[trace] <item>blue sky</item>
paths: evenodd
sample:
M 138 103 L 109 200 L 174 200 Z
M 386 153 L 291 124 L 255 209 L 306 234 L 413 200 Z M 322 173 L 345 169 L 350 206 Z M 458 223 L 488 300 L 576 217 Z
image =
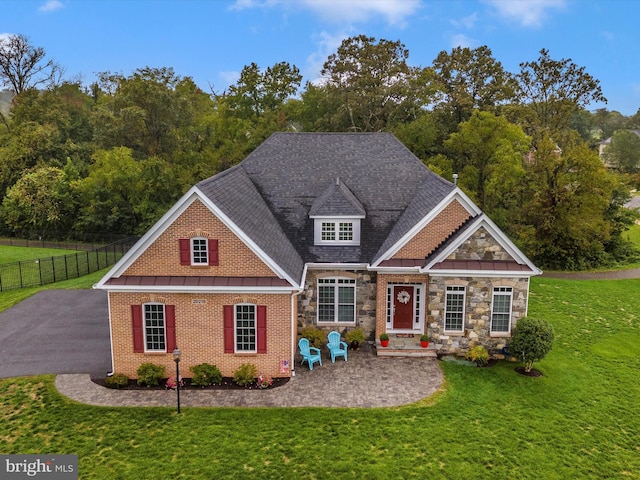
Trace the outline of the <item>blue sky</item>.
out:
M 236 80 L 243 66 L 255 61 L 262 69 L 284 60 L 297 66 L 307 82 L 317 80 L 323 63 L 344 38 L 360 34 L 403 42 L 410 52 L 409 64 L 429 67 L 440 51 L 458 46 L 477 47 L 486 44 L 508 72 L 518 72 L 520 62 L 537 60 L 540 48 L 548 48 L 553 59 L 570 58 L 599 80 L 608 104 L 593 105 L 633 116 L 640 107 L 640 1 L 636 0 L 345 0 L 238 0 L 234 1 L 188 0 L 159 1 L 139 0 L 1 0 L 0 5 L 0 35 L 24 34 L 65 68 L 67 79 L 80 77 L 85 84 L 94 81 L 96 72 L 108 71 L 128 74 L 140 67 L 173 67 L 177 74 L 192 77 L 202 89 L 221 91 Z

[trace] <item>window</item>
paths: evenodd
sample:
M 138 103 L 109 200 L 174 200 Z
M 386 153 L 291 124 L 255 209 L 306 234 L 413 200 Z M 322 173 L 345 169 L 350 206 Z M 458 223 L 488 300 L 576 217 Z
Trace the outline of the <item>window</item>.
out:
M 355 323 L 355 280 L 346 278 L 322 278 L 318 280 L 318 323 L 334 322 L 349 323 Z
M 463 332 L 464 327 L 464 315 L 465 293 L 465 286 L 448 286 L 446 289 L 445 312 L 445 331 Z
M 491 321 L 491 333 L 510 333 L 511 313 L 511 307 L 513 291 L 512 287 L 494 287 L 493 292 L 492 312 Z
M 191 239 L 191 246 L 192 264 L 197 265 L 208 265 L 208 242 L 206 238 L 195 237 Z
M 360 245 L 360 219 L 354 218 L 340 218 L 330 219 L 325 218 L 321 219 L 315 219 L 314 228 L 314 244 L 349 245 Z
M 235 352 L 256 352 L 256 307 L 252 304 L 237 304 L 235 307 Z
M 145 351 L 166 351 L 165 311 L 164 304 L 150 303 L 144 305 L 144 325 L 145 347 Z
M 219 266 L 219 244 L 217 239 L 201 237 L 193 237 L 191 238 L 183 238 L 179 239 L 179 244 L 180 264 L 187 266 Z

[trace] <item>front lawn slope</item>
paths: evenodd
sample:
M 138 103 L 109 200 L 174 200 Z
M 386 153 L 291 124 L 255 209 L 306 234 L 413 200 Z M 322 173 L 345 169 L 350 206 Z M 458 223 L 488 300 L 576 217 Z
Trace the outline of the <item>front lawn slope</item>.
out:
M 515 363 L 502 362 L 491 368 L 478 368 L 442 362 L 446 377 L 445 391 L 416 405 L 392 409 L 207 409 L 185 408 L 179 416 L 170 408 L 98 408 L 75 403 L 56 393 L 51 376 L 0 380 L 0 442 L 2 453 L 78 453 L 81 479 L 205 479 L 262 478 L 285 479 L 356 478 L 379 479 L 399 478 L 434 479 L 621 479 L 640 478 L 640 355 L 639 348 L 640 280 L 610 281 L 578 281 L 540 278 L 533 279 L 529 313 L 552 322 L 556 332 L 555 346 L 546 359 L 533 365 L 545 375 L 533 379 L 514 373 Z M 372 376 L 371 381 L 391 390 L 395 387 Z

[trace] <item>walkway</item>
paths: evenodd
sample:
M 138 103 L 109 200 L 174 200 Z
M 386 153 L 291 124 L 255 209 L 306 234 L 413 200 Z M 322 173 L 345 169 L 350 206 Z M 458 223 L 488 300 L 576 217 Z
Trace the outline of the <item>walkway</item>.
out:
M 333 365 L 327 355 L 323 355 L 323 366 L 314 366 L 314 371 L 309 371 L 306 365 L 301 367 L 296 360 L 296 376 L 283 386 L 265 390 L 181 390 L 181 406 L 188 407 L 343 407 L 354 408 L 393 407 L 414 403 L 435 393 L 442 386 L 443 376 L 437 359 L 430 358 L 376 357 L 374 346 L 366 344 L 355 352 L 349 351 L 349 359 L 345 363 L 341 358 Z M 124 391 L 104 388 L 92 382 L 89 375 L 79 374 L 63 374 L 56 377 L 55 385 L 62 394 L 81 403 L 103 406 L 176 406 L 176 392 L 161 390 L 146 391 L 134 390 Z

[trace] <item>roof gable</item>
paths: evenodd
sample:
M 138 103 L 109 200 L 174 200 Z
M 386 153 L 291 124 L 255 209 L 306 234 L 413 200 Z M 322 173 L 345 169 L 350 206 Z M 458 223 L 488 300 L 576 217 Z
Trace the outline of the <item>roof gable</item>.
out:
M 335 182 L 332 182 L 327 188 L 313 203 L 310 209 L 309 216 L 312 217 L 365 217 L 365 210 L 362 204 L 340 178 L 336 177 Z

